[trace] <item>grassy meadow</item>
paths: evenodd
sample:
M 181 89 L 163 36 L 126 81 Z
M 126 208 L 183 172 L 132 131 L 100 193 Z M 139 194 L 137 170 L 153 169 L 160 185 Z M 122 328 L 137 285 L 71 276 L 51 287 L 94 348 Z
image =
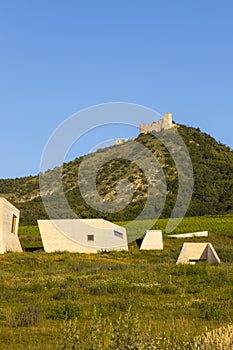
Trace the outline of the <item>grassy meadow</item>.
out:
M 209 265 L 202 263 L 192 266 L 175 264 L 184 240 L 171 238 L 164 234 L 164 251 L 140 251 L 133 241 L 128 252 L 114 252 L 92 255 L 64 253 L 47 254 L 41 249 L 32 252 L 10 253 L 0 256 L 1 269 L 0 282 L 0 348 L 4 350 L 23 349 L 99 349 L 104 350 L 119 349 L 149 350 L 158 349 L 231 349 L 233 333 L 233 216 L 228 216 L 185 218 L 176 230 L 177 233 L 205 230 L 209 231 L 209 238 L 192 238 L 187 241 L 208 241 L 213 244 L 221 260 L 221 265 Z M 21 243 L 25 251 L 43 247 L 37 226 L 21 226 L 19 234 Z M 158 221 L 154 228 L 164 230 L 168 221 L 164 219 Z

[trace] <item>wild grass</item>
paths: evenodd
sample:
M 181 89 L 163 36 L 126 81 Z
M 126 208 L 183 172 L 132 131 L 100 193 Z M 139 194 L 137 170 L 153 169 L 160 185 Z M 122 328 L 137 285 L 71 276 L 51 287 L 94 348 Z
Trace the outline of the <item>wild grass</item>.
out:
M 68 252 L 48 254 L 42 251 L 10 253 L 0 256 L 1 271 L 0 280 L 0 348 L 4 350 L 39 349 L 116 349 L 164 349 L 203 349 L 198 345 L 201 341 L 207 348 L 206 341 L 210 338 L 223 339 L 232 338 L 233 302 L 233 272 L 232 249 L 232 218 L 226 217 L 225 230 L 218 224 L 223 218 L 217 216 L 215 225 L 213 218 L 206 218 L 207 225 L 200 223 L 200 230 L 210 229 L 208 240 L 217 248 L 222 264 L 213 266 L 204 264 L 175 266 L 183 241 L 164 236 L 164 251 L 140 251 L 133 243 L 128 252 L 114 252 L 91 255 L 68 253 Z M 23 237 L 38 236 L 38 231 L 35 227 L 24 228 L 20 232 L 20 239 L 23 245 L 30 245 L 30 241 L 22 240 Z M 191 231 L 192 227 L 187 225 L 182 227 L 183 232 Z M 197 224 L 192 230 L 196 230 Z
M 227 238 L 233 239 L 232 237 L 233 215 L 220 215 L 218 216 L 212 216 L 190 217 L 185 217 L 174 231 L 173 234 L 194 232 L 203 231 L 209 231 L 210 236 L 214 235 L 216 239 L 220 234 Z M 135 230 L 132 232 L 130 237 L 128 237 L 130 241 L 133 239 L 142 237 L 143 234 L 142 229 L 146 226 L 144 221 L 138 220 L 135 225 Z M 159 219 L 154 225 L 151 229 L 157 229 L 162 230 L 165 235 L 166 233 L 166 227 L 168 223 L 168 219 Z M 126 221 L 121 221 L 116 224 L 122 225 L 126 225 L 129 223 Z M 147 228 L 150 229 L 150 227 Z
M 226 350 L 233 349 L 233 324 L 229 324 L 229 325 L 224 326 L 205 333 L 195 338 L 194 339 L 191 344 L 190 344 L 193 350 L 208 350 L 217 349 Z
M 26 250 L 34 249 L 35 248 L 39 249 L 43 249 L 43 246 L 39 230 L 38 226 L 34 226 L 19 226 L 19 234 L 20 240 L 22 247 Z
M 150 325 L 142 331 L 142 326 L 138 315 L 133 315 L 130 307 L 124 315 L 121 313 L 115 322 L 107 321 L 100 316 L 94 308 L 91 320 L 85 328 L 84 333 L 80 332 L 80 327 L 78 319 L 70 320 L 66 320 L 63 324 L 61 335 L 57 345 L 57 349 L 76 350 L 83 350 L 87 349 L 92 350 L 176 350 L 231 350 L 233 347 L 233 324 L 229 324 L 213 330 L 206 332 L 187 341 L 177 339 L 174 327 L 169 335 L 164 334 L 159 337 L 155 335 Z

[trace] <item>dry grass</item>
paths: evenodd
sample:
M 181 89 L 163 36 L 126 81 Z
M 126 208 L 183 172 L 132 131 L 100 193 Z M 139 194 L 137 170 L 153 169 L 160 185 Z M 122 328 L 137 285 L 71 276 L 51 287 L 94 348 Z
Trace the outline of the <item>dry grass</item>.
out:
M 191 348 L 193 350 L 229 350 L 233 349 L 233 325 L 229 323 L 229 325 L 207 332 L 200 336 L 195 338 L 193 344 Z

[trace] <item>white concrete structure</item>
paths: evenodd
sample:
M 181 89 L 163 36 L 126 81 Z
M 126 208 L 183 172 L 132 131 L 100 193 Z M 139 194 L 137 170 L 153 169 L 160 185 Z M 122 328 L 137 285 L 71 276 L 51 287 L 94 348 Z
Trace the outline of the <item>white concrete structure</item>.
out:
M 108 221 L 101 219 L 68 219 L 64 220 L 38 220 L 38 223 L 45 252 L 65 251 L 83 253 L 97 253 L 101 251 L 120 250 L 128 250 L 127 236 L 125 228 L 114 224 Z
M 220 260 L 214 248 L 211 243 L 184 243 L 177 261 L 177 264 L 181 264 L 179 263 L 185 264 L 189 263 L 191 264 L 195 264 L 199 261 L 205 261 L 209 263 L 220 263 Z
M 163 250 L 163 244 L 162 231 L 160 230 L 147 230 L 145 233 L 145 234 L 140 247 L 140 250 Z
M 0 253 L 2 254 L 6 252 L 11 251 L 21 252 L 22 250 L 18 236 L 18 230 L 20 211 L 8 201 L 4 198 L 0 198 Z
M 187 233 L 180 234 L 176 234 L 168 235 L 169 238 L 185 238 L 202 237 L 208 237 L 208 231 L 203 231 L 199 232 Z

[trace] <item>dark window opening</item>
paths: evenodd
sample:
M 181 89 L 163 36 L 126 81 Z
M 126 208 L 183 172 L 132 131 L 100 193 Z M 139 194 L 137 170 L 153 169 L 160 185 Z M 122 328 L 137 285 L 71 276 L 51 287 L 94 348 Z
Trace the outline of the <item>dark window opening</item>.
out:
M 194 264 L 198 263 L 199 259 L 189 259 L 189 262 Z
M 94 235 L 92 234 L 88 234 L 87 237 L 87 241 L 94 241 Z
M 13 214 L 12 221 L 12 223 L 11 232 L 15 234 L 16 232 L 16 228 L 17 216 Z
M 116 237 L 123 238 L 123 233 L 119 232 L 114 230 L 114 234 Z

